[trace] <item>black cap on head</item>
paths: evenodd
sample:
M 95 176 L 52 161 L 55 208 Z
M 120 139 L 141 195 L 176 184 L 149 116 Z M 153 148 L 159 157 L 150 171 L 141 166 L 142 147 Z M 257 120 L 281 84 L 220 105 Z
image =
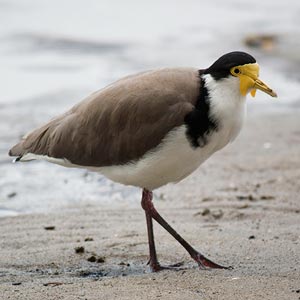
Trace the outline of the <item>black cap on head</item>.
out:
M 255 58 L 248 54 L 244 52 L 239 51 L 235 51 L 226 54 L 222 56 L 216 61 L 207 69 L 202 73 L 207 74 L 211 74 L 214 78 L 216 80 L 221 79 L 227 77 L 230 73 L 230 69 L 235 66 L 247 64 L 252 63 L 256 63 L 256 62 Z

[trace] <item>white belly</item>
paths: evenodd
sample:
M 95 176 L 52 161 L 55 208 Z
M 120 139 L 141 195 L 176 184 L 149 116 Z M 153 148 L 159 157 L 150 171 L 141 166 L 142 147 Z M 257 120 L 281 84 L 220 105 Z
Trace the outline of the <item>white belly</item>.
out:
M 216 151 L 222 148 L 231 140 L 235 137 L 241 126 L 231 128 L 225 127 L 212 134 L 207 145 L 201 148 L 192 148 L 185 134 L 186 130 L 186 126 L 181 126 L 169 133 L 162 144 L 136 162 L 120 166 L 116 166 L 95 168 L 90 168 L 90 170 L 99 172 L 114 181 L 127 185 L 131 185 L 152 190 L 171 182 L 177 182 L 183 179 L 194 171 L 207 159 Z
M 165 139 L 164 143 L 146 154 L 143 158 L 135 162 L 120 166 L 116 166 L 95 168 L 91 168 L 91 170 L 100 172 L 112 180 L 123 184 L 136 186 L 152 190 L 170 182 L 176 182 L 184 178 L 192 172 L 210 155 L 208 149 L 200 151 L 192 149 L 185 135 L 185 127 L 183 126 L 171 132 Z

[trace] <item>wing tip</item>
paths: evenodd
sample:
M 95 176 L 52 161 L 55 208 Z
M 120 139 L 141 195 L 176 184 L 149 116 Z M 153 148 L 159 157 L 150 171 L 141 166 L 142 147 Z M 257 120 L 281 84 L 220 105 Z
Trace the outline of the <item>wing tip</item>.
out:
M 16 145 L 9 150 L 8 154 L 9 156 L 13 156 L 17 157 L 13 159 L 13 163 L 15 163 L 21 160 L 23 156 L 24 152 L 23 154 L 20 148 L 20 144 L 18 144 Z

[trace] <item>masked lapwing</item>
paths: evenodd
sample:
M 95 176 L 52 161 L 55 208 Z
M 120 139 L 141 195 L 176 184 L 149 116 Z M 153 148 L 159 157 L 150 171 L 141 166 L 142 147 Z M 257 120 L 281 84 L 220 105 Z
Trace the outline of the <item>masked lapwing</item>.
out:
M 9 155 L 18 157 L 14 161 L 44 160 L 67 167 L 85 168 L 99 173 L 116 182 L 142 188 L 142 207 L 145 211 L 146 216 L 150 254 L 149 264 L 152 271 L 158 271 L 165 268 L 159 264 L 156 253 L 153 230 L 153 219 L 168 231 L 188 252 L 201 268 L 226 268 L 211 261 L 185 241 L 161 216 L 156 210 L 152 201 L 152 191 L 169 183 L 177 183 L 192 173 L 215 152 L 221 149 L 234 140 L 240 131 L 244 120 L 246 95 L 250 93 L 254 98 L 257 88 L 275 98 L 277 94 L 259 79 L 259 66 L 251 55 L 237 51 L 223 55 L 207 69 L 187 68 L 164 68 L 145 72 L 123 78 L 91 95 L 65 113 L 29 133 L 16 145 L 10 150 Z

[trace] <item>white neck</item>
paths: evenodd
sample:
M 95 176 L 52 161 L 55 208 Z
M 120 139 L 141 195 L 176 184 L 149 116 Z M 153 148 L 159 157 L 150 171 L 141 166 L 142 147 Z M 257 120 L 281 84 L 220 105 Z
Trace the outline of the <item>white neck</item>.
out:
M 219 119 L 226 118 L 233 118 L 235 114 L 239 114 L 243 111 L 245 111 L 245 103 L 246 97 L 241 95 L 239 87 L 239 78 L 231 76 L 217 81 L 209 74 L 202 75 L 205 80 L 205 85 L 208 90 L 211 110 L 211 114 L 215 117 Z
M 224 141 L 220 141 L 220 146 L 222 146 L 228 142 L 233 141 L 241 130 L 246 110 L 245 101 L 246 97 L 241 95 L 239 87 L 239 78 L 231 76 L 220 80 L 215 80 L 211 75 L 207 74 L 202 77 L 205 79 L 205 86 L 208 90 L 210 107 L 210 113 L 212 117 L 219 121 L 219 133 L 221 133 L 222 139 Z

